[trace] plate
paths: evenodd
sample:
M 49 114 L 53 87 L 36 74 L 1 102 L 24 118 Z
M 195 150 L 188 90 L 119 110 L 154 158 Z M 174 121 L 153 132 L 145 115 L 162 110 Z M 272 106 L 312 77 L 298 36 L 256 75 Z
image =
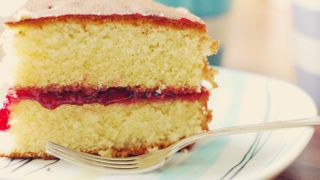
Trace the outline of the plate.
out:
M 189 153 L 177 153 L 174 157 L 172 161 L 160 169 L 149 173 L 133 175 L 110 175 L 100 172 L 75 166 L 66 162 L 61 161 L 27 160 L 0 158 L 0 174 L 2 177 L 15 178 L 44 178 L 48 179 L 52 178 L 77 179 L 98 179 L 102 178 L 117 179 L 156 179 L 163 180 L 175 178 L 188 179 L 228 179 L 232 178 L 241 179 L 259 179 L 272 178 L 283 170 L 294 161 L 294 160 L 303 150 L 311 138 L 314 130 L 308 127 L 239 135 L 221 137 L 199 142 L 194 147 Z M 265 77 L 248 73 L 225 69 L 221 69 L 217 79 L 220 87 L 212 92 L 208 106 L 214 110 L 214 118 L 210 125 L 210 129 L 262 122 L 286 120 L 296 118 L 315 116 L 317 112 L 314 103 L 308 95 L 298 88 L 287 83 Z

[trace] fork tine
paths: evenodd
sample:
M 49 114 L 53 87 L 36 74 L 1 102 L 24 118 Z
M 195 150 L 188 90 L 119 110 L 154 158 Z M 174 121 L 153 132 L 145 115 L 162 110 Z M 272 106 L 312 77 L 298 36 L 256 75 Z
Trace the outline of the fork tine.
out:
M 56 145 L 48 144 L 46 148 L 49 149 L 53 149 L 63 153 L 70 156 L 75 156 L 83 158 L 90 161 L 95 161 L 103 163 L 115 164 L 134 165 L 138 163 L 137 160 L 120 161 L 103 159 L 98 156 L 91 155 L 89 154 L 83 153 L 69 149 L 65 147 L 58 145 Z
M 48 153 L 53 155 L 64 160 L 74 163 L 84 166 L 88 165 L 95 168 L 100 168 L 119 169 L 128 170 L 132 169 L 136 169 L 139 167 L 135 164 L 115 164 L 103 162 L 99 162 L 91 160 L 86 159 L 76 155 L 77 154 L 69 154 L 63 151 L 61 151 L 58 149 L 54 149 L 49 147 L 47 150 Z
M 48 142 L 47 145 L 47 147 L 49 147 L 65 151 L 65 152 L 74 153 L 85 158 L 92 160 L 103 162 L 117 163 L 122 164 L 122 162 L 123 160 L 123 163 L 127 163 L 131 162 L 133 163 L 137 160 L 139 156 L 135 157 L 121 158 L 110 158 L 102 157 L 90 154 L 80 152 L 76 151 L 70 149 L 52 142 Z

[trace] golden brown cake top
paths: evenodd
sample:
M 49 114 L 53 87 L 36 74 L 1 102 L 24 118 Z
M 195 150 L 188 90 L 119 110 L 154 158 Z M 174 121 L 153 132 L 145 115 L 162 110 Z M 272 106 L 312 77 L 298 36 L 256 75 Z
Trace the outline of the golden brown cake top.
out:
M 113 14 L 121 15 L 140 14 L 144 16 L 155 16 L 164 17 L 170 19 L 187 19 L 191 21 L 199 23 L 204 24 L 201 19 L 193 15 L 186 10 L 182 8 L 171 8 L 152 1 L 153 0 L 40 0 L 29 0 L 23 7 L 19 9 L 15 16 L 11 17 L 8 21 L 15 22 L 25 19 L 36 19 L 46 17 L 55 17 L 69 15 L 115 15 Z

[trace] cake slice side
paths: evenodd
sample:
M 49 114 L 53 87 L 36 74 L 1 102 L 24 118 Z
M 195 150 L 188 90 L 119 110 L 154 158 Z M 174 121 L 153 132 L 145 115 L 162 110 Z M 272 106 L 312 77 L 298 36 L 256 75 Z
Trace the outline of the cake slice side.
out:
M 24 100 L 12 105 L 10 117 L 10 128 L 6 133 L 12 137 L 13 142 L 12 147 L 3 147 L 0 151 L 1 156 L 15 158 L 50 158 L 45 152 L 45 145 L 47 140 L 66 146 L 75 150 L 103 156 L 122 157 L 143 154 L 152 150 L 164 148 L 182 138 L 206 131 L 208 128 L 207 124 L 211 119 L 211 113 L 206 107 L 207 98 L 203 97 L 195 101 L 191 101 L 180 99 L 165 101 L 145 101 L 129 104 L 114 104 L 106 106 L 98 104 L 90 104 L 82 106 L 68 105 L 63 105 L 53 110 L 48 110 L 35 101 Z
M 211 113 L 206 105 L 210 95 L 207 89 L 202 87 L 203 80 L 209 81 L 213 87 L 217 87 L 212 77 L 217 73 L 208 65 L 207 56 L 217 52 L 218 42 L 210 38 L 202 21 L 185 10 L 165 7 L 150 0 L 69 0 L 41 1 L 31 0 L 20 11 L 25 14 L 7 22 L 6 47 L 8 58 L 6 58 L 0 70 L 7 69 L 10 83 L 9 91 L 4 108 L 0 110 L 0 132 L 0 136 L 5 135 L 11 146 L 0 146 L 0 156 L 14 158 L 53 158 L 44 152 L 45 143 L 49 140 L 66 146 L 75 150 L 110 157 L 122 157 L 138 155 L 166 147 L 182 138 L 203 132 L 208 130 L 208 124 L 211 119 Z
M 65 86 L 76 85 L 99 88 L 104 87 L 128 87 L 161 88 L 169 87 L 178 88 L 200 88 L 201 81 L 208 78 L 207 74 L 212 74 L 212 70 L 207 65 L 207 56 L 216 53 L 218 46 L 218 42 L 210 38 L 205 31 L 200 31 L 196 28 L 182 29 L 171 28 L 170 24 L 180 27 L 179 24 L 171 23 L 171 19 L 161 18 L 161 24 L 153 22 L 156 17 L 148 17 L 137 15 L 89 16 L 69 15 L 69 16 L 40 19 L 32 19 L 32 23 L 24 23 L 10 26 L 14 34 L 7 38 L 13 42 L 13 49 L 18 59 L 17 66 L 13 72 L 14 80 L 13 85 L 17 87 L 30 87 Z

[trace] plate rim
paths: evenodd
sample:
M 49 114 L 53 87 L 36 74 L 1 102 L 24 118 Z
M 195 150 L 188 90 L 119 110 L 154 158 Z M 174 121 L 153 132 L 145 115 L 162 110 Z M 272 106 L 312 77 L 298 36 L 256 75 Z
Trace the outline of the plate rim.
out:
M 313 136 L 315 131 L 315 127 L 302 127 L 298 129 L 302 129 L 306 132 L 304 139 L 300 140 L 301 144 L 299 144 L 299 149 L 295 147 L 295 154 L 290 156 L 285 159 L 286 161 L 282 164 L 276 165 L 276 167 L 271 168 L 270 172 L 262 171 L 258 177 L 250 175 L 248 178 L 271 179 L 279 175 L 280 174 L 290 166 L 303 152 L 306 148 L 307 146 L 310 142 Z M 297 85 L 287 81 L 277 78 L 252 72 L 236 69 L 223 67 L 213 66 L 209 66 L 218 70 L 218 76 L 220 72 L 225 72 L 232 73 L 241 74 L 247 77 L 252 76 L 262 78 L 267 78 L 274 82 L 277 82 L 286 85 L 292 89 L 294 89 L 300 93 L 309 103 L 310 107 L 312 106 L 312 115 L 310 112 L 310 117 L 314 116 L 318 116 L 318 113 L 315 101 L 313 99 L 309 94 Z

